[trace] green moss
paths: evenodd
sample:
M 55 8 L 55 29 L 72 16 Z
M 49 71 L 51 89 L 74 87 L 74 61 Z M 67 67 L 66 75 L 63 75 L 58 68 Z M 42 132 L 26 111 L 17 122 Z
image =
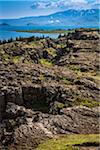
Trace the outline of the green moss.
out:
M 74 65 L 70 65 L 69 68 L 74 71 L 76 72 L 80 71 L 80 68 L 78 66 Z
M 11 58 L 13 59 L 11 59 L 14 64 L 16 64 L 21 61 L 21 57 L 17 56 L 13 57 Z
M 7 54 L 4 54 L 3 57 L 4 61 L 7 62 L 11 61 L 15 64 L 16 64 L 21 61 L 21 57 L 19 56 L 11 56 Z
M 58 44 L 57 45 L 57 49 L 62 49 L 62 52 L 64 48 L 65 50 L 65 47 L 67 52 L 68 48 L 66 48 L 66 44 L 62 43 Z
M 13 44 L 11 48 L 9 48 L 13 51 L 16 51 L 16 46 L 14 45 Z
M 84 99 L 78 99 L 77 101 L 76 99 L 76 103 L 75 101 L 76 105 L 86 106 L 90 108 L 91 108 L 95 107 L 100 106 L 100 102 L 94 101 L 96 100 Z
M 72 146 L 76 144 L 81 144 L 89 142 L 94 142 L 99 143 L 99 135 L 97 134 L 80 135 L 76 134 L 78 135 L 74 134 L 76 135 L 69 135 L 61 136 L 57 138 L 52 139 L 47 141 L 42 144 L 40 144 L 36 150 L 79 150 L 79 148 L 77 147 Z
M 58 103 L 57 106 L 58 109 L 63 109 L 64 105 L 63 103 Z
M 48 53 L 49 54 L 54 57 L 57 55 L 56 52 L 57 51 L 53 48 L 47 48 L 46 50 Z
M 83 75 L 83 74 L 80 69 L 79 66 L 74 65 L 70 65 L 69 68 L 70 69 L 74 71 L 74 72 L 77 76 L 78 77 L 84 76 Z
M 24 63 L 29 65 L 34 63 L 34 61 L 30 60 L 26 60 L 28 59 L 24 60 Z
M 67 80 L 62 80 L 62 82 L 66 85 L 72 85 L 72 82 L 71 82 Z
M 44 81 L 42 80 L 45 80 L 45 78 L 43 74 L 40 74 L 40 78 L 39 76 L 40 80 Z
M 36 47 L 37 46 L 37 42 L 36 44 L 33 40 L 30 44 L 32 44 L 30 45 Z
M 60 79 L 66 83 L 70 83 L 70 85 L 72 81 L 73 83 L 73 81 L 74 80 L 69 77 L 62 77 L 64 78 Z
M 40 59 L 40 62 L 42 65 L 51 66 L 53 65 L 53 63 L 45 59 Z
M 4 61 L 8 62 L 10 58 L 11 57 L 7 54 L 3 54 Z

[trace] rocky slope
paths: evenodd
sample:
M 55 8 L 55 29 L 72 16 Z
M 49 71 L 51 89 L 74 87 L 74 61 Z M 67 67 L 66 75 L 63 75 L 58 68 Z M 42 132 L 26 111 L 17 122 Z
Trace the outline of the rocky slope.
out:
M 36 38 L 32 37 L 28 39 L 22 39 L 19 41 L 14 41 L 9 43 L 1 44 L 0 47 L 0 123 L 0 148 L 3 149 L 7 148 L 12 150 L 19 149 L 25 149 L 27 150 L 35 148 L 40 142 L 48 138 L 51 138 L 60 134 L 74 134 L 72 133 L 80 134 L 99 133 L 99 123 L 98 125 L 99 115 L 98 107 L 99 105 L 99 74 L 98 76 L 99 68 L 99 51 L 98 47 L 99 41 L 99 34 L 98 30 L 92 29 L 79 29 L 74 32 L 67 35 L 61 36 L 57 39 L 44 38 Z

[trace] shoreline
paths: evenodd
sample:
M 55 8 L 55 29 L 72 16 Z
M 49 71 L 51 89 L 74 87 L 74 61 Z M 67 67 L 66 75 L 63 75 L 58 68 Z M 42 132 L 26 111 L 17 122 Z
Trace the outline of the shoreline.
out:
M 72 29 L 56 29 L 52 30 L 54 29 L 50 30 L 40 29 L 26 30 L 13 30 L 11 31 L 20 32 L 32 33 L 36 33 L 47 34 L 62 34 L 71 33 L 75 31 L 76 30 L 80 30 L 84 29 L 82 30 L 86 29 L 90 30 L 90 29 L 94 31 L 95 30 L 99 30 L 99 28 L 74 28 Z
M 19 32 L 23 32 L 32 33 L 36 33 L 49 34 L 63 34 L 71 32 L 75 31 L 73 30 L 75 29 L 70 30 L 66 30 L 58 29 L 56 30 L 14 30 L 12 31 Z

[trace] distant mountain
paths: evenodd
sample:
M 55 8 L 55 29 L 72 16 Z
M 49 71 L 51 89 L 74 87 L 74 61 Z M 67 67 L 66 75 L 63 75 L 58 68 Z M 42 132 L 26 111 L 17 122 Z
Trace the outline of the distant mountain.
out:
M 5 23 L 1 23 L 0 26 L 9 26 L 9 24 Z
M 32 25 L 41 26 L 56 26 L 61 27 L 59 26 L 75 27 L 73 26 L 78 27 L 96 27 L 98 26 L 99 18 L 99 9 L 95 9 L 81 10 L 76 10 L 70 9 L 72 10 L 69 10 L 62 12 L 55 13 L 47 16 L 32 17 L 28 17 L 17 19 L 0 19 L 0 24 L 4 22 L 13 26 L 22 26 L 29 25 L 27 26 Z

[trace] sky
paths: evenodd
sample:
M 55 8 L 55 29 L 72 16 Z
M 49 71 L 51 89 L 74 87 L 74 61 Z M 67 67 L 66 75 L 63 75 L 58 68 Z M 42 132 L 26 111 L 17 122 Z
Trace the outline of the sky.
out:
M 99 7 L 100 5 L 100 0 L 27 0 L 29 1 L 21 0 L 4 0 L 0 0 L 0 18 L 3 19 L 14 18 L 18 18 L 32 16 L 38 16 L 51 14 L 56 12 L 63 11 L 70 9 L 80 9 L 78 10 L 85 9 L 89 9 L 93 8 L 94 9 Z

